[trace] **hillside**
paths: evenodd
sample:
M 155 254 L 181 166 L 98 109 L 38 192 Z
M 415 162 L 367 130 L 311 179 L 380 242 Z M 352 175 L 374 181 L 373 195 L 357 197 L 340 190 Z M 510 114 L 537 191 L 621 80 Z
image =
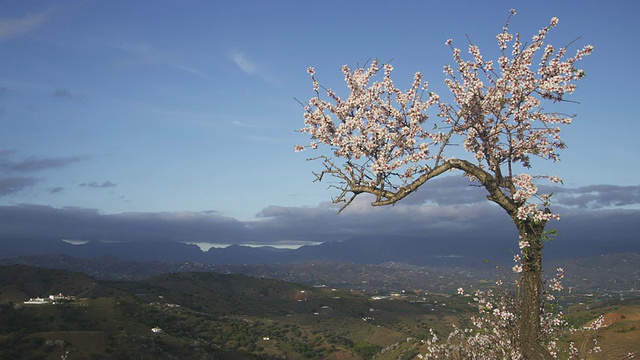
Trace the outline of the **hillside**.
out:
M 68 294 L 77 294 L 82 295 L 91 289 L 95 289 L 97 285 L 92 278 L 84 274 L 60 270 L 47 270 L 35 267 L 23 265 L 14 265 L 10 266 L 0 266 L 0 294 L 3 301 L 21 302 L 31 297 L 42 296 L 61 293 Z
M 107 359 L 136 358 L 156 359 L 160 356 L 164 358 L 204 359 L 281 358 L 297 359 L 310 358 L 367 358 L 366 354 L 406 341 L 407 337 L 425 337 L 428 326 L 443 329 L 447 328 L 445 318 L 456 317 L 465 313 L 468 307 L 462 299 L 437 297 L 438 306 L 425 306 L 426 301 L 371 300 L 368 296 L 357 293 L 301 285 L 270 279 L 263 279 L 234 274 L 196 273 L 165 274 L 138 282 L 94 281 L 86 275 L 57 270 L 47 270 L 22 266 L 0 267 L 0 300 L 3 304 L 0 325 L 0 358 L 30 358 L 59 359 L 63 351 L 69 351 L 70 357 Z M 17 298 L 12 278 L 31 285 L 25 291 L 23 301 L 31 297 L 47 295 L 76 289 L 85 295 L 82 299 L 58 305 L 23 305 Z M 162 328 L 162 333 L 151 333 L 153 327 Z M 396 354 L 407 351 L 406 346 L 397 348 Z
M 459 266 L 443 265 L 419 266 L 393 262 L 377 264 L 364 264 L 329 261 L 313 261 L 266 264 L 247 264 L 239 265 L 190 262 L 133 261 L 110 256 L 103 256 L 95 258 L 84 258 L 58 254 L 54 255 L 37 255 L 0 259 L 0 265 L 20 264 L 52 269 L 61 269 L 84 273 L 101 280 L 143 280 L 165 273 L 192 272 L 210 272 L 246 275 L 312 285 L 321 285 L 342 289 L 386 293 L 410 289 L 417 289 L 448 294 L 454 293 L 458 287 L 471 288 L 494 282 L 497 271 L 503 273 L 511 267 L 510 262 L 498 266 L 490 261 L 474 266 Z M 613 298 L 640 297 L 640 271 L 636 264 L 640 263 L 640 253 L 623 253 L 586 258 L 551 260 L 543 264 L 551 275 L 559 266 L 565 269 L 565 287 L 572 287 L 572 294 L 579 297 L 591 296 Z
M 96 280 L 83 274 L 57 270 L 49 270 L 17 265 L 0 268 L 0 359 L 30 358 L 58 359 L 67 352 L 68 358 L 115 359 L 135 358 L 146 359 L 364 359 L 415 359 L 431 327 L 443 337 L 450 331 L 452 323 L 464 326 L 472 311 L 468 297 L 406 292 L 377 300 L 361 292 L 318 287 L 236 274 L 189 272 L 164 274 L 140 281 L 112 281 Z M 614 358 L 626 351 L 640 352 L 636 340 L 640 334 L 640 301 L 626 301 L 590 302 L 569 308 L 569 321 L 579 328 L 603 314 L 611 321 L 608 327 L 592 332 L 580 332 L 570 336 L 585 351 L 590 349 L 594 336 L 606 350 L 601 353 Z M 76 295 L 76 300 L 56 305 L 22 305 L 27 298 L 60 292 L 66 295 Z M 16 288 L 25 293 L 23 300 L 18 300 Z M 589 359 L 612 358 L 589 355 Z M 151 332 L 156 327 L 161 332 Z
M 579 331 L 568 336 L 568 340 L 574 341 L 577 347 L 584 355 L 584 359 L 630 359 L 629 354 L 635 354 L 636 358 L 640 353 L 640 299 L 635 299 L 624 301 L 596 302 L 574 306 L 568 309 L 568 321 L 574 328 L 582 328 L 594 322 L 599 316 L 603 316 L 603 326 L 596 330 L 587 330 Z M 589 352 L 596 344 L 602 351 L 598 353 Z

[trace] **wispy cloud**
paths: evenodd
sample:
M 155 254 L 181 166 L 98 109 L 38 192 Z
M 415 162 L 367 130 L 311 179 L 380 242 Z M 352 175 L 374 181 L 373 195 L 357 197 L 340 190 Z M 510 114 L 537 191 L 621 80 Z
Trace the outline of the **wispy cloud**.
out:
M 77 99 L 76 98 L 76 97 L 71 91 L 71 90 L 64 88 L 57 88 L 53 90 L 52 95 L 55 98 L 73 100 Z
M 239 52 L 231 52 L 229 55 L 229 59 L 233 61 L 242 71 L 250 75 L 255 74 L 257 70 L 256 66 L 251 60 L 247 59 L 245 55 Z
M 232 121 L 231 124 L 235 126 L 247 128 L 259 128 L 260 126 L 239 121 Z
M 111 46 L 127 53 L 130 57 L 121 63 L 127 65 L 157 65 L 166 66 L 199 77 L 204 77 L 204 75 L 201 71 L 178 60 L 174 54 L 159 50 L 147 43 L 120 42 Z
M 247 74 L 252 76 L 256 76 L 261 79 L 268 83 L 275 84 L 279 81 L 272 75 L 266 72 L 260 68 L 259 64 L 252 60 L 245 54 L 241 52 L 237 51 L 230 51 L 228 54 L 228 59 L 232 61 L 240 70 Z
M 246 139 L 250 141 L 262 142 L 266 142 L 275 143 L 282 142 L 284 139 L 281 137 L 260 136 L 256 135 L 248 135 L 247 134 Z
M 37 179 L 30 177 L 8 177 L 6 178 L 0 178 L 0 196 L 12 194 L 20 191 L 30 187 L 37 183 Z
M 82 183 L 77 186 L 84 187 L 103 188 L 110 188 L 115 187 L 118 185 L 117 184 L 110 181 L 105 181 L 101 183 L 96 182 Z
M 85 159 L 81 157 L 71 157 L 49 158 L 44 158 L 30 157 L 23 160 L 15 161 L 0 158 L 0 168 L 2 168 L 10 171 L 23 172 L 29 172 L 38 171 L 51 168 L 57 168 L 67 166 Z
M 20 18 L 0 18 L 0 42 L 9 40 L 39 28 L 45 21 L 49 14 L 49 10 L 37 13 L 28 14 Z
M 17 152 L 9 150 L 0 150 L 0 170 L 4 175 L 0 180 L 0 196 L 16 193 L 32 187 L 42 180 L 34 176 L 23 176 L 24 174 L 33 173 L 47 169 L 62 168 L 86 159 L 83 157 L 63 157 L 53 158 L 31 157 L 19 160 L 13 160 Z M 61 191 L 62 189 L 55 188 L 50 191 L 54 193 Z

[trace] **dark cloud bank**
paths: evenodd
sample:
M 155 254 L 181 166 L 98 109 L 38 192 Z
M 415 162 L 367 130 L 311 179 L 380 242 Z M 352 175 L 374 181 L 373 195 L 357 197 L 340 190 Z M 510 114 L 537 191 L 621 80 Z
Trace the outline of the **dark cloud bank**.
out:
M 96 210 L 80 208 L 56 208 L 29 204 L 0 207 L 0 240 L 31 239 L 58 239 L 114 241 L 162 241 L 200 243 L 271 245 L 298 245 L 359 239 L 371 239 L 372 243 L 383 240 L 391 242 L 409 238 L 422 240 L 425 246 L 418 250 L 428 253 L 432 250 L 455 255 L 457 250 L 468 252 L 474 249 L 509 253 L 516 250 L 517 232 L 505 213 L 501 209 L 487 201 L 483 188 L 471 186 L 465 178 L 453 177 L 436 180 L 394 207 L 371 207 L 366 197 L 357 200 L 339 216 L 335 204 L 325 203 L 312 207 L 291 207 L 271 206 L 264 209 L 257 215 L 258 220 L 242 221 L 213 212 L 187 212 L 102 214 Z M 562 215 L 562 220 L 549 223 L 548 229 L 557 228 L 559 235 L 547 247 L 547 257 L 565 257 L 622 252 L 640 252 L 640 237 L 637 230 L 640 218 L 640 186 L 628 187 L 603 185 L 570 189 L 553 188 L 555 201 L 554 210 Z
M 7 150 L 0 150 L 0 196 L 5 196 L 23 191 L 33 187 L 42 180 L 34 174 L 40 171 L 50 169 L 63 168 L 78 162 L 86 160 L 86 158 L 77 156 L 71 157 L 58 157 L 54 158 L 38 157 L 29 157 L 16 160 L 17 154 L 15 151 Z M 60 186 L 49 190 L 52 194 L 64 190 Z

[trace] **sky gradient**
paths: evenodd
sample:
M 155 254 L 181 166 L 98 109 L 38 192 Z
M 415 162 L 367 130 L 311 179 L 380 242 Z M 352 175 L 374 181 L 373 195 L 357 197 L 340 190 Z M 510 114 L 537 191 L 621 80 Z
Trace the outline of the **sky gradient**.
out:
M 513 6 L 517 11 L 510 28 L 528 38 L 555 16 L 561 20 L 548 39 L 560 47 L 579 37 L 572 50 L 591 43 L 596 51 L 579 64 L 588 75 L 578 83 L 578 90 L 560 110 L 577 115 L 572 125 L 565 127 L 562 135 L 568 146 L 557 164 L 534 163 L 534 172 L 560 175 L 566 185 L 545 189 L 556 193 L 554 210 L 564 218 L 557 224 L 567 238 L 580 238 L 588 228 L 591 235 L 640 242 L 634 226 L 640 219 L 640 190 L 638 98 L 640 42 L 636 19 L 640 4 L 633 0 L 610 3 L 587 1 L 432 1 L 314 1 L 12 1 L 0 3 L 0 237 L 47 236 L 81 240 L 160 240 L 192 242 L 299 245 L 371 234 L 426 236 L 446 235 L 458 238 L 499 229 L 517 238 L 505 214 L 485 200 L 483 190 L 472 187 L 460 175 L 435 181 L 393 208 L 372 208 L 364 197 L 338 216 L 326 183 L 313 183 L 312 171 L 322 164 L 305 161 L 311 153 L 294 153 L 294 145 L 309 143 L 306 135 L 295 132 L 302 127 L 303 110 L 295 98 L 305 101 L 314 94 L 305 68 L 313 66 L 320 82 L 341 92 L 343 63 L 354 67 L 371 59 L 393 62 L 396 82 L 406 89 L 415 71 L 421 71 L 433 90 L 447 98 L 441 66 L 454 62 L 444 40 L 452 38 L 456 47 L 466 48 L 468 35 L 487 57 L 497 52 L 495 35 L 500 32 Z

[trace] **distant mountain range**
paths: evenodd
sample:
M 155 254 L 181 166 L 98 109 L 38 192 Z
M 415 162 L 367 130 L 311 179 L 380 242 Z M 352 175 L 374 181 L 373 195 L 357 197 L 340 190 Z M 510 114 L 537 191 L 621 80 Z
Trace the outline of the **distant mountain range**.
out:
M 297 249 L 281 249 L 268 246 L 256 247 L 233 245 L 223 248 L 212 248 L 204 252 L 197 245 L 174 242 L 129 242 L 109 243 L 98 241 L 91 241 L 83 244 L 75 245 L 59 239 L 8 239 L 0 240 L 0 256 L 4 258 L 32 255 L 63 254 L 84 258 L 93 258 L 106 255 L 110 255 L 129 260 L 175 262 L 183 261 L 219 264 L 260 264 L 323 260 L 370 264 L 377 264 L 390 261 L 402 262 L 417 265 L 429 265 L 456 262 L 467 263 L 471 260 L 476 260 L 483 256 L 492 257 L 499 252 L 481 247 L 472 249 L 451 244 L 437 244 L 418 238 L 377 239 L 354 238 L 347 241 L 322 243 L 318 245 L 303 246 Z M 511 253 L 506 249 L 501 259 L 489 258 L 494 261 L 510 258 Z
M 171 262 L 126 260 L 110 255 L 93 258 L 83 258 L 60 254 L 55 255 L 33 255 L 0 259 L 0 266 L 25 265 L 46 269 L 58 269 L 87 274 L 96 279 L 122 281 L 141 281 L 162 274 L 188 272 L 210 272 L 224 274 L 241 274 L 259 278 L 266 278 L 317 286 L 373 292 L 395 292 L 405 289 L 420 289 L 435 293 L 452 294 L 460 287 L 470 289 L 493 285 L 497 275 L 510 277 L 510 267 L 498 267 L 490 262 L 477 267 L 461 266 L 417 266 L 404 263 L 388 262 L 375 265 L 369 265 L 329 261 L 312 261 L 291 263 L 226 265 L 197 262 Z M 573 290 L 563 296 L 584 297 L 591 293 L 597 296 L 619 298 L 640 297 L 640 253 L 619 253 L 587 258 L 564 259 L 545 262 L 545 276 L 553 276 L 557 267 L 563 267 L 565 271 L 564 286 Z
M 281 249 L 268 246 L 256 247 L 233 245 L 223 248 L 212 248 L 204 252 L 197 245 L 174 242 L 124 242 L 112 243 L 93 241 L 77 245 L 58 239 L 0 239 L 0 258 L 12 258 L 31 255 L 40 255 L 63 254 L 81 258 L 93 258 L 109 255 L 125 260 L 173 262 L 198 262 L 212 264 L 261 264 L 301 262 L 314 260 L 331 261 L 364 264 L 379 264 L 387 262 L 395 262 L 421 266 L 453 266 L 476 267 L 487 261 L 509 265 L 513 255 L 518 252 L 515 241 L 511 244 L 488 240 L 463 243 L 411 237 L 381 238 L 354 237 L 350 240 L 303 246 L 297 249 Z M 609 240 L 598 243 L 564 243 L 560 241 L 549 242 L 545 250 L 545 260 L 581 257 L 589 257 L 624 252 L 640 252 L 640 244 L 625 244 L 624 248 L 617 249 L 614 242 Z
M 236 273 L 295 282 L 368 290 L 394 290 L 406 288 L 421 288 L 449 294 L 460 286 L 495 282 L 496 267 L 509 273 L 513 264 L 512 255 L 517 250 L 506 248 L 501 244 L 487 242 L 473 246 L 447 243 L 434 244 L 424 239 L 415 238 L 379 239 L 354 238 L 347 241 L 326 243 L 294 249 L 279 249 L 272 247 L 252 247 L 235 245 L 203 251 L 196 245 L 168 242 L 147 242 L 107 243 L 96 241 L 78 245 L 55 239 L 25 240 L 0 240 L 0 265 L 22 264 L 52 269 L 61 269 L 80 272 L 102 279 L 119 280 L 141 280 L 164 273 L 191 271 Z M 563 249 L 562 244 L 552 242 L 547 245 L 544 266 L 552 277 L 557 267 L 565 267 L 566 284 L 583 293 L 600 292 L 624 293 L 636 297 L 640 291 L 640 251 L 628 251 L 623 253 L 603 254 L 597 247 L 585 244 L 574 251 Z

